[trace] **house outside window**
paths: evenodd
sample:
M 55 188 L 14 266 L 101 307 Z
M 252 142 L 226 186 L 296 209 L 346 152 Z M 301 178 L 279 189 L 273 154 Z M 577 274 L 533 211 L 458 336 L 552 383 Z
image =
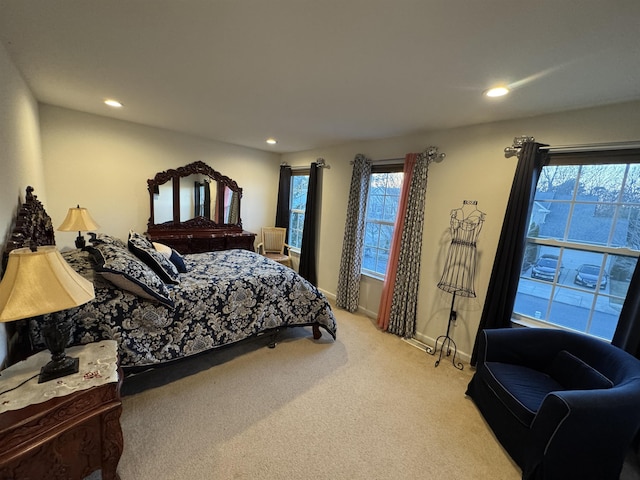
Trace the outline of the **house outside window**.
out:
M 307 194 L 309 178 L 309 171 L 306 170 L 292 172 L 291 178 L 290 199 L 290 217 L 288 237 L 288 243 L 292 249 L 300 250 L 302 241 Z
M 556 163 L 553 155 L 550 165 L 543 167 L 536 191 L 520 278 L 515 301 L 513 319 L 530 325 L 569 329 L 608 340 L 612 339 L 640 252 L 640 163 L 618 163 L 640 161 L 640 155 L 595 156 L 582 154 L 564 158 L 560 155 Z
M 403 165 L 396 165 L 374 166 L 370 179 L 369 190 L 365 220 L 365 231 L 362 266 L 361 270 L 364 274 L 378 278 L 383 279 L 386 272 L 399 204 L 403 178 Z

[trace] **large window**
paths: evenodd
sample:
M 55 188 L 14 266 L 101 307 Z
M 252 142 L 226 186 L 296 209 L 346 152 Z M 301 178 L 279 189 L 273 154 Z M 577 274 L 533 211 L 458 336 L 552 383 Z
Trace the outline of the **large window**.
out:
M 371 175 L 365 222 L 365 230 L 362 272 L 383 279 L 386 271 L 399 203 L 403 178 L 402 165 L 388 165 L 374 168 Z
M 300 249 L 302 240 L 306 205 L 309 176 L 309 170 L 303 171 L 292 172 L 290 194 L 290 218 L 288 244 L 295 249 Z
M 607 157 L 599 159 L 590 156 L 554 161 L 552 155 L 552 163 L 543 169 L 537 186 L 520 279 L 514 306 L 514 319 L 536 324 L 571 329 L 608 340 L 612 338 L 640 251 L 640 164 L 623 163 Z M 636 161 L 637 157 L 626 157 L 621 161 Z

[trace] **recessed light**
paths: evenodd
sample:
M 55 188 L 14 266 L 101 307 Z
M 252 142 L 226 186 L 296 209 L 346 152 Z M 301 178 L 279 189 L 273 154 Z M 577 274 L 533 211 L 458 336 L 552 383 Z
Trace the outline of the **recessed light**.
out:
M 509 88 L 504 86 L 498 86 L 500 87 L 495 87 L 488 90 L 484 92 L 484 95 L 488 97 L 500 97 L 506 95 L 510 92 Z
M 273 138 L 269 138 L 266 140 L 266 144 L 267 143 L 271 145 L 273 145 L 277 144 L 277 140 Z
M 107 105 L 115 108 L 119 108 L 123 107 L 123 104 L 120 102 L 116 100 L 112 99 L 108 99 L 103 102 Z

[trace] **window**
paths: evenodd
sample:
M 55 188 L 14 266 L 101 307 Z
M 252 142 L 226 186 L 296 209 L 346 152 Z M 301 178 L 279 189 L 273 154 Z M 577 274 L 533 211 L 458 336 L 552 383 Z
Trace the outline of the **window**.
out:
M 309 171 L 300 171 L 292 172 L 290 194 L 290 217 L 288 243 L 292 248 L 300 249 L 302 240 L 304 223 L 305 212 L 307 197 L 307 193 L 309 178 Z
M 365 223 L 364 248 L 362 266 L 362 272 L 379 278 L 384 278 L 387 266 L 399 203 L 403 178 L 402 165 L 388 165 L 383 167 L 374 167 L 371 173 Z
M 613 157 L 604 155 L 594 158 L 593 154 L 565 158 L 552 156 L 551 164 L 543 168 L 536 190 L 530 221 L 526 247 L 514 308 L 514 319 L 536 324 L 571 329 L 608 340 L 613 336 L 640 251 L 640 163 L 620 163 L 640 160 L 638 155 L 620 153 Z

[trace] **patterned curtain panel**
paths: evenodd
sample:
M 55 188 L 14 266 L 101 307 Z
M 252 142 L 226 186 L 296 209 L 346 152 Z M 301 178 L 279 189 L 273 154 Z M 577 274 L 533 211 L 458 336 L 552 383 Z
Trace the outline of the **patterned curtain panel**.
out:
M 419 156 L 419 153 L 410 153 L 405 156 L 405 160 L 403 170 L 403 182 L 393 236 L 391 242 L 389 256 L 378 313 L 377 323 L 379 328 L 383 330 L 388 330 L 395 283 L 396 279 L 402 234 L 404 227 L 408 202 L 410 188 L 415 164 Z
M 359 301 L 359 286 L 363 249 L 366 207 L 371 171 L 371 161 L 359 153 L 354 159 L 347 213 L 336 299 L 336 305 L 353 313 L 358 309 Z
M 393 289 L 393 295 L 387 331 L 406 338 L 412 338 L 415 332 L 416 312 L 418 292 L 424 217 L 425 201 L 428 171 L 428 167 L 432 159 L 430 150 L 418 156 L 413 169 L 399 252 L 396 279 Z
M 237 192 L 233 192 L 231 198 L 231 202 L 229 216 L 228 223 L 235 224 L 239 223 L 240 219 L 239 196 Z

